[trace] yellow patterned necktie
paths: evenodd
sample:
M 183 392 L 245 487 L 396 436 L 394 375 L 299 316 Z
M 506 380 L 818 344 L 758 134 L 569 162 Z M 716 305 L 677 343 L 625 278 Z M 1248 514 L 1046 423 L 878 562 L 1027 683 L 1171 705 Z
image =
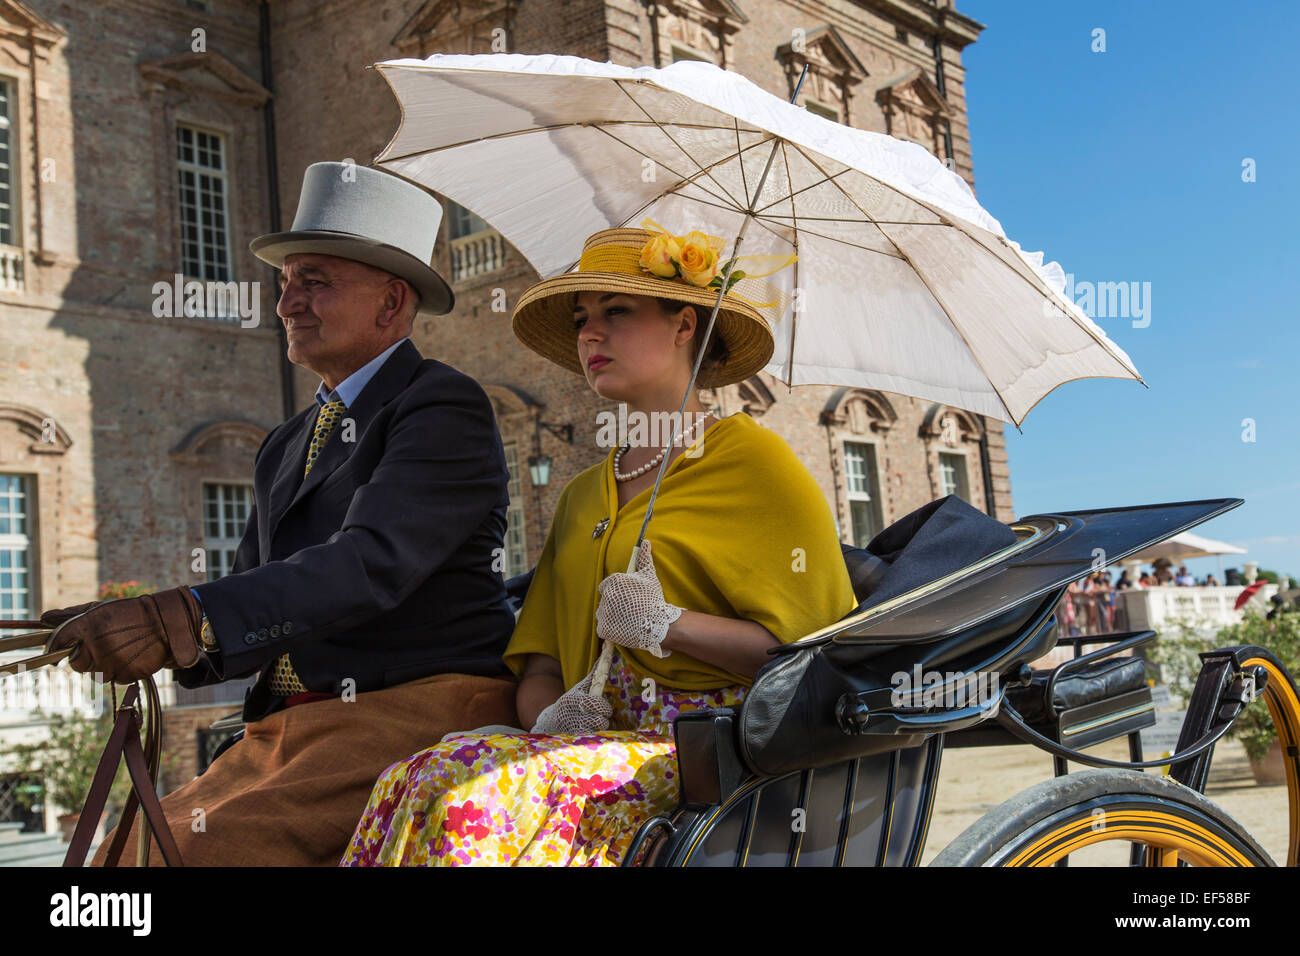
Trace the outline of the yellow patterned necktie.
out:
M 341 401 L 331 401 L 322 406 L 317 417 L 307 455 L 304 472 L 304 480 L 310 472 L 322 449 L 335 427 L 346 411 L 346 405 Z M 292 667 L 289 654 L 286 653 L 275 661 L 269 682 L 269 688 L 273 694 L 280 696 L 288 696 L 309 691 Z

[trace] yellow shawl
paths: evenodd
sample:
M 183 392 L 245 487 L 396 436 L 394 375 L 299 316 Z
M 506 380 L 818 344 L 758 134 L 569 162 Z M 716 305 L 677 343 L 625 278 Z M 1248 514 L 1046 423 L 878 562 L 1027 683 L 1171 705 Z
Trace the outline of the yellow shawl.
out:
M 756 621 L 785 644 L 844 617 L 856 604 L 830 510 L 817 483 L 783 439 L 743 414 L 734 414 L 707 429 L 699 443 L 673 461 L 664 478 L 647 533 L 666 602 L 692 611 Z M 599 582 L 611 573 L 626 572 L 651 492 L 644 491 L 619 510 L 611 453 L 604 462 L 582 472 L 563 490 L 537 569 L 504 658 L 509 668 L 521 675 L 527 654 L 544 654 L 560 661 L 565 687 L 571 687 L 591 670 L 600 649 L 594 623 Z M 618 649 L 633 671 L 674 688 L 696 690 L 751 683 L 751 679 L 674 651 L 660 660 L 643 651 Z M 592 532 L 608 517 L 608 527 L 596 538 Z

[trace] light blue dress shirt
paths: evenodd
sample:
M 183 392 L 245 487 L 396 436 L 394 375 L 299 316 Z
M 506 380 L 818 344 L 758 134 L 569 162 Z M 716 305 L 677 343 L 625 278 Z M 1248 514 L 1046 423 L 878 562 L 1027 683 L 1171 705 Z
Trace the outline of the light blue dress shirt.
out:
M 328 390 L 323 380 L 319 385 L 315 395 L 316 400 L 322 408 L 328 401 L 339 400 L 349 407 L 379 369 L 399 346 L 408 339 L 404 337 L 357 370 L 345 379 L 332 391 Z

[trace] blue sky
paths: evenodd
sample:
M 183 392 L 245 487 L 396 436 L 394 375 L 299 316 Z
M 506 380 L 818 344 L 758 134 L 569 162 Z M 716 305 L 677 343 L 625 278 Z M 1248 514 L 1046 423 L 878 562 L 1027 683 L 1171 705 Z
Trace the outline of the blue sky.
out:
M 1064 384 L 1029 413 L 1020 435 L 1007 426 L 1012 489 L 1017 514 L 1218 497 L 1244 497 L 1243 506 L 1194 529 L 1197 533 L 1248 548 L 1248 555 L 1224 557 L 1224 568 L 1254 559 L 1263 567 L 1300 577 L 1300 178 L 1300 112 L 1294 97 L 1294 40 L 1300 29 L 1300 3 L 1088 2 L 1009 0 L 958 0 L 957 9 L 988 27 L 963 54 L 977 199 L 1026 250 L 1041 250 L 1081 282 L 1151 283 L 1147 319 L 1095 314 L 1097 322 L 1130 356 L 1148 384 L 1104 379 Z M 1211 557 L 1188 563 L 1198 576 L 1219 566 Z M 1254 159 L 1256 182 L 1242 182 L 1243 160 Z M 1104 29 L 1106 52 L 1092 52 L 1094 29 Z M 1245 418 L 1254 421 L 1254 441 L 1243 441 Z

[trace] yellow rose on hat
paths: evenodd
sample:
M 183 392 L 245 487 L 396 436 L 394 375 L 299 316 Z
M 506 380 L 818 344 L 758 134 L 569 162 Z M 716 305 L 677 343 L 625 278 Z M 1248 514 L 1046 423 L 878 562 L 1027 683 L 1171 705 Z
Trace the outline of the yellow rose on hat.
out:
M 707 286 L 717 274 L 718 266 L 718 252 L 709 236 L 696 230 L 689 233 L 681 239 L 679 261 L 682 275 L 690 284 L 702 287 Z
M 674 236 L 659 233 L 646 242 L 640 257 L 640 267 L 660 278 L 674 278 L 678 273 L 678 262 L 681 256 L 681 247 Z

